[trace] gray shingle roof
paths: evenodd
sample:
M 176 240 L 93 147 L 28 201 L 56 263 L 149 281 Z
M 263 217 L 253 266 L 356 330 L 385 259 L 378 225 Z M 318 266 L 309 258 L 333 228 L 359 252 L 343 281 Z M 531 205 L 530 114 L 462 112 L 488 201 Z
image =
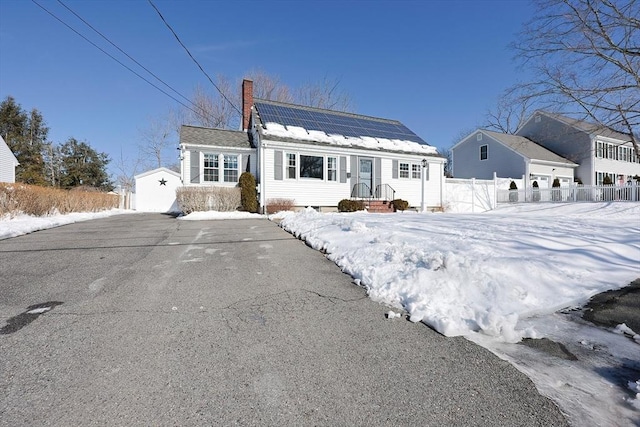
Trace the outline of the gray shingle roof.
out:
M 209 128 L 186 125 L 182 125 L 180 132 L 180 143 L 192 145 L 206 145 L 219 147 L 242 148 L 252 148 L 247 132 Z
M 568 165 L 576 165 L 576 164 L 538 144 L 522 136 L 501 133 L 483 129 L 482 132 L 486 134 L 529 159 L 534 160 L 551 161 L 553 162 L 564 163 Z
M 605 126 L 595 124 L 561 115 L 556 113 L 551 113 L 540 110 L 534 114 L 543 114 L 568 125 L 578 130 L 591 135 L 597 135 L 610 138 L 618 139 L 624 141 L 632 141 L 629 135 L 619 132 Z

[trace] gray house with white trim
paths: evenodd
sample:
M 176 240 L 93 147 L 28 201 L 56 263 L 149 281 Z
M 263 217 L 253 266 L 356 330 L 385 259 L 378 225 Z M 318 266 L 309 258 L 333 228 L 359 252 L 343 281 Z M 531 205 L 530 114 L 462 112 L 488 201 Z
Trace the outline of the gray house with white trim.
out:
M 499 177 L 508 178 L 520 178 L 524 176 L 527 188 L 535 180 L 541 188 L 550 188 L 554 179 L 558 178 L 562 186 L 568 186 L 573 182 L 575 169 L 577 164 L 526 138 L 518 135 L 505 134 L 484 129 L 478 129 L 452 147 L 453 171 L 454 178 L 463 178 L 493 179 L 494 173 Z

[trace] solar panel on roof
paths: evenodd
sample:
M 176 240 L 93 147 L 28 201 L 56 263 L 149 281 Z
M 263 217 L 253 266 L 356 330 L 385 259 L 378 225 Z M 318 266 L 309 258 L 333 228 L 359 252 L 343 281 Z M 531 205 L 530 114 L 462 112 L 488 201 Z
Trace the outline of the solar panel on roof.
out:
M 387 121 L 380 119 L 371 118 L 328 111 L 319 111 L 300 107 L 285 105 L 275 105 L 271 103 L 256 102 L 255 105 L 264 124 L 272 122 L 287 126 L 295 126 L 310 130 L 322 131 L 328 134 L 335 134 L 353 137 L 370 137 L 405 140 L 426 144 L 422 139 L 399 122 Z

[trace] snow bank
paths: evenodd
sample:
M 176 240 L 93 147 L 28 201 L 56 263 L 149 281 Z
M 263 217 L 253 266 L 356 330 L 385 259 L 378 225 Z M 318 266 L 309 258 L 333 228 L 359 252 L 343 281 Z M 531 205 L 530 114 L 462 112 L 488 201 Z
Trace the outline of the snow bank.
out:
M 77 222 L 106 217 L 118 214 L 129 213 L 133 212 L 119 209 L 106 210 L 108 211 L 80 213 L 61 214 L 39 217 L 28 215 L 18 215 L 12 218 L 0 218 L 0 239 L 15 237 L 37 231 Z
M 264 215 L 254 213 L 246 212 L 234 211 L 230 212 L 208 211 L 203 212 L 194 212 L 187 215 L 178 217 L 179 220 L 210 220 L 233 219 L 257 219 L 264 218 Z
M 311 209 L 284 218 L 280 225 L 317 249 L 326 251 L 328 257 L 366 288 L 372 299 L 407 311 L 414 322 L 422 321 L 446 336 L 467 335 L 477 332 L 514 343 L 526 336 L 535 336 L 535 331 L 517 329 L 519 318 L 554 312 L 561 308 L 584 302 L 596 293 L 624 286 L 640 276 L 640 222 L 630 219 L 640 217 L 640 203 L 591 203 L 587 204 L 523 205 L 480 214 L 397 214 L 339 213 L 321 214 Z

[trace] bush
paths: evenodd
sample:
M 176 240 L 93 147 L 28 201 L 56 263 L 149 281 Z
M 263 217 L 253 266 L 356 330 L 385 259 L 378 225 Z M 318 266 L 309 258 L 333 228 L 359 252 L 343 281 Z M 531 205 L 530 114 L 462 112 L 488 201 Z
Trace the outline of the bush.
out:
M 274 199 L 268 199 L 266 208 L 267 214 L 271 214 L 276 213 L 282 211 L 292 211 L 295 205 L 295 201 L 293 199 L 277 198 Z
M 552 194 L 552 201 L 561 201 L 562 198 L 560 189 L 561 185 L 559 179 L 560 178 L 555 178 L 552 184 L 552 189 L 553 187 Z
M 233 188 L 227 187 L 203 186 L 197 187 L 179 187 L 176 191 L 176 200 L 181 211 L 186 214 L 198 211 L 219 211 L 223 212 L 236 210 L 240 207 L 241 197 L 241 190 L 237 187 Z
M 510 189 L 509 197 L 509 201 L 512 202 L 517 202 L 519 197 L 518 198 L 517 186 L 515 182 L 513 181 L 510 182 L 509 191 Z
M 366 209 L 365 208 L 364 202 L 360 200 L 342 199 L 338 204 L 338 212 L 354 212 Z
M 396 199 L 392 201 L 392 203 L 395 211 L 403 211 L 407 209 L 408 209 L 409 205 L 408 201 L 401 199 Z
M 117 208 L 119 204 L 119 195 L 94 190 L 86 191 L 74 189 L 73 191 L 18 183 L 1 183 L 0 188 L 0 217 L 7 215 L 11 217 L 20 214 L 26 214 L 36 216 L 44 216 L 58 213 L 63 214 L 75 212 L 93 212 Z
M 245 172 L 241 174 L 239 180 L 239 184 L 241 191 L 241 205 L 243 210 L 249 212 L 255 213 L 258 209 L 257 193 L 256 188 L 256 182 L 254 177 L 250 172 Z
M 533 192 L 532 197 L 534 202 L 539 202 L 541 198 L 541 197 L 539 189 L 539 185 L 538 185 L 537 181 L 533 181 L 532 185 L 533 189 Z

